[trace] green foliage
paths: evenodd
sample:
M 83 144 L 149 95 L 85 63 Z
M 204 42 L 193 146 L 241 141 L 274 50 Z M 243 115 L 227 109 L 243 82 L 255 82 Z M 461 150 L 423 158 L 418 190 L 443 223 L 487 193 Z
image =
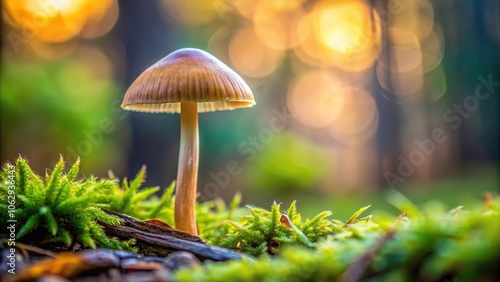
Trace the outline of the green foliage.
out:
M 65 156 L 66 161 L 75 161 L 80 150 L 78 144 L 85 140 L 93 144 L 97 142 L 100 146 L 94 146 L 90 149 L 86 148 L 86 152 L 82 166 L 83 171 L 105 171 L 116 159 L 113 155 L 119 152 L 119 148 L 123 142 L 116 142 L 116 135 L 120 133 L 120 129 L 118 91 L 118 85 L 112 80 L 101 75 L 95 69 L 96 65 L 73 59 L 27 61 L 10 59 L 9 56 L 2 56 L 2 61 L 0 73 L 0 103 L 2 107 L 0 118 L 3 122 L 0 128 L 0 133 L 2 144 L 1 151 L 3 156 L 8 159 L 15 159 L 18 152 L 33 152 L 33 142 L 27 142 L 26 139 L 36 140 L 36 159 L 31 160 L 31 166 L 42 168 L 44 164 L 52 162 L 52 157 L 60 153 Z M 99 133 L 103 136 L 107 134 L 106 138 L 99 137 Z M 72 148 L 76 153 L 71 152 L 68 148 Z M 97 66 L 102 69 L 102 64 Z
M 169 185 L 161 198 L 156 195 L 160 188 L 158 187 L 147 187 L 141 188 L 141 186 L 144 182 L 146 177 L 146 168 L 144 165 L 131 182 L 124 178 L 120 187 L 119 185 L 114 186 L 113 192 L 113 196 L 110 209 L 117 212 L 123 213 L 136 218 L 146 220 L 146 219 L 159 218 L 168 223 L 173 223 L 173 205 L 174 201 L 173 192 L 175 188 L 175 182 L 173 182 Z
M 280 223 L 280 218 L 281 214 L 279 211 L 280 205 L 274 203 L 271 211 L 247 206 L 251 213 L 251 215 L 245 216 L 244 215 L 242 225 L 235 222 L 230 222 L 236 230 L 235 232 L 230 232 L 226 238 L 221 241 L 221 246 L 229 248 L 238 249 L 249 254 L 256 255 L 266 252 L 273 253 L 281 242 L 290 241 L 289 239 L 292 234 L 291 230 L 287 228 Z
M 97 222 L 103 222 L 111 224 L 118 224 L 120 220 L 105 213 L 103 209 L 108 209 L 126 214 L 143 220 L 157 218 L 173 226 L 174 197 L 175 182 L 171 183 L 161 197 L 154 194 L 158 192 L 159 187 L 149 187 L 141 188 L 146 176 L 146 170 L 144 166 L 130 182 L 125 178 L 119 186 L 116 180 L 97 180 L 94 176 L 84 180 L 78 180 L 79 160 L 70 168 L 68 172 L 64 173 L 64 162 L 61 158 L 50 174 L 46 174 L 45 178 L 38 176 L 28 165 L 26 159 L 18 158 L 15 165 L 9 164 L 5 165 L 1 174 L 0 193 L 1 198 L 6 200 L 0 203 L 0 220 L 6 223 L 10 215 L 21 224 L 16 235 L 20 241 L 43 244 L 53 242 L 61 242 L 68 246 L 75 243 L 79 243 L 89 248 L 102 247 L 117 249 L 133 249 L 133 241 L 120 242 L 113 238 L 107 237 Z M 198 204 L 196 208 L 197 218 L 197 223 L 201 232 L 200 237 L 209 243 L 216 244 L 221 241 L 228 231 L 229 227 L 227 221 L 241 214 L 241 209 L 237 209 L 241 198 L 238 193 L 229 206 L 219 199 Z M 15 198 L 15 213 L 9 213 L 10 194 Z M 9 195 L 9 187 L 13 187 L 12 191 Z
M 76 180 L 79 169 L 79 160 L 77 160 L 67 173 L 63 173 L 65 164 L 61 157 L 51 173 L 46 173 L 44 179 L 31 170 L 25 159 L 19 157 L 14 165 L 6 164 L 1 172 L 0 197 L 8 200 L 0 202 L 0 216 L 3 223 L 10 219 L 15 219 L 20 224 L 16 237 L 22 241 L 43 243 L 56 242 L 61 242 L 68 246 L 75 243 L 79 243 L 86 247 L 94 248 L 98 246 L 112 248 L 128 247 L 131 242 L 121 243 L 113 238 L 108 238 L 97 223 L 99 221 L 111 224 L 118 224 L 120 220 L 105 213 L 102 209 L 107 207 L 111 197 L 111 190 L 115 184 L 112 180 L 98 180 L 93 177 L 83 180 Z M 16 207 L 13 213 L 8 204 L 12 204 Z M 41 234 L 50 234 L 45 237 Z
M 218 199 L 198 204 L 196 211 L 200 237 L 210 244 L 227 247 L 258 256 L 254 259 L 245 258 L 241 260 L 222 263 L 206 263 L 193 269 L 181 269 L 174 274 L 176 281 L 334 281 L 443 281 L 453 279 L 460 281 L 496 281 L 497 276 L 496 269 L 500 255 L 500 199 L 487 195 L 481 205 L 473 206 L 466 210 L 463 205 L 450 209 L 440 202 L 434 201 L 417 206 L 402 194 L 393 191 L 387 200 L 402 212 L 398 217 L 382 213 L 359 218 L 370 206 L 364 207 L 354 212 L 345 222 L 331 218 L 331 212 L 325 211 L 304 221 L 297 209 L 295 201 L 283 212 L 280 204 L 274 203 L 270 210 L 247 206 L 248 212 L 239 207 L 241 198 L 238 193 L 229 205 Z M 158 187 L 140 188 L 146 176 L 145 168 L 141 169 L 133 180 L 124 179 L 120 186 L 116 180 L 98 180 L 92 177 L 85 180 L 77 180 L 79 161 L 65 173 L 62 157 L 51 172 L 42 177 L 33 172 L 24 159 L 19 158 L 14 165 L 6 164 L 1 172 L 0 197 L 5 200 L 0 203 L 0 220 L 16 219 L 19 224 L 17 239 L 22 242 L 39 243 L 63 242 L 67 245 L 79 243 L 86 247 L 103 247 L 115 249 L 132 248 L 133 241 L 120 242 L 105 235 L 97 222 L 116 224 L 120 221 L 102 211 L 108 208 L 142 219 L 157 218 L 173 225 L 174 183 L 169 186 L 160 198 L 156 194 Z M 15 212 L 8 207 L 15 195 Z
M 140 171 L 132 181 L 123 180 L 121 186 L 115 185 L 113 191 L 113 196 L 110 209 L 143 220 L 157 218 L 174 227 L 174 206 L 175 198 L 174 194 L 175 182 L 172 182 L 160 198 L 156 194 L 160 187 L 152 187 L 140 188 L 146 177 L 146 168 L 142 167 Z M 242 214 L 242 209 L 238 207 L 241 201 L 241 194 L 236 194 L 230 204 L 226 205 L 224 201 L 219 198 L 201 203 L 197 203 L 196 210 L 197 224 L 199 232 L 199 236 L 209 244 L 217 245 L 227 235 L 230 225 L 226 222 Z
M 209 244 L 214 245 L 220 245 L 222 240 L 229 234 L 231 226 L 228 222 L 239 218 L 246 213 L 245 209 L 239 207 L 241 200 L 241 196 L 238 192 L 233 198 L 229 205 L 226 205 L 222 199 L 218 198 L 198 204 L 196 208 L 197 224 L 199 232 L 199 236 Z
M 320 180 L 324 178 L 326 170 L 320 166 L 312 166 L 309 164 L 320 163 L 325 163 L 325 155 L 323 151 L 306 140 L 291 132 L 282 132 L 273 134 L 273 142 L 266 144 L 265 150 L 259 151 L 259 157 L 249 164 L 247 182 L 250 187 L 254 187 L 259 190 L 259 193 L 267 193 L 271 191 L 274 195 L 277 193 L 287 194 L 298 191 L 309 190 Z
M 221 241 L 220 245 L 224 247 L 235 249 L 254 255 L 259 255 L 264 253 L 275 254 L 282 244 L 293 244 L 314 247 L 317 241 L 329 235 L 341 233 L 354 228 L 353 225 L 362 225 L 366 227 L 372 226 L 368 217 L 358 220 L 357 219 L 362 212 L 369 207 L 366 207 L 356 211 L 346 223 L 337 220 L 331 221 L 327 219 L 332 213 L 328 211 L 321 212 L 310 220 L 308 219 L 303 222 L 296 208 L 296 202 L 293 201 L 285 214 L 281 214 L 280 209 L 281 205 L 274 203 L 270 211 L 263 209 L 246 206 L 252 214 L 242 217 L 241 223 L 234 222 L 230 222 L 233 227 L 228 233 L 226 238 Z
M 325 217 L 316 222 L 340 228 L 342 232 L 332 232 L 325 229 L 329 234 L 320 238 L 309 247 L 298 241 L 283 245 L 278 254 L 271 256 L 265 254 L 255 259 L 246 259 L 221 263 L 210 263 L 191 269 L 182 269 L 175 273 L 175 279 L 181 281 L 356 281 L 498 281 L 497 266 L 500 256 L 500 198 L 490 200 L 467 211 L 460 207 L 449 209 L 442 204 L 435 201 L 418 208 L 401 195 L 393 195 L 390 200 L 397 206 L 410 208 L 414 212 L 418 211 L 418 216 L 407 217 L 402 215 L 398 217 L 384 215 L 374 216 L 372 220 L 356 218 L 364 208 L 357 212 L 345 224 L 334 220 L 327 224 Z M 287 232 L 275 222 L 280 206 L 275 204 L 270 212 L 254 208 L 251 217 L 245 217 L 243 224 L 246 228 L 239 226 L 235 234 L 241 240 L 240 245 L 247 245 L 246 238 L 252 238 L 273 225 L 277 230 L 268 233 L 285 235 L 293 238 L 292 232 Z M 308 234 L 300 224 L 294 204 L 288 209 L 287 215 L 299 228 L 304 234 Z M 268 227 L 258 228 L 254 225 L 258 222 Z M 258 220 L 255 215 L 262 216 Z
M 113 224 L 119 223 L 118 219 L 106 214 L 104 208 L 123 213 L 143 220 L 157 218 L 173 226 L 174 195 L 175 183 L 171 184 L 161 197 L 157 197 L 158 187 L 141 188 L 146 176 L 146 170 L 144 166 L 131 181 L 124 179 L 119 186 L 116 180 L 98 180 L 93 177 L 86 180 L 77 180 L 79 160 L 64 174 L 64 162 L 61 158 L 51 173 L 43 179 L 34 173 L 23 158 L 18 158 L 15 168 L 15 194 L 17 198 L 15 218 L 23 223 L 18 232 L 17 237 L 28 241 L 43 237 L 45 242 L 62 242 L 68 245 L 79 241 L 85 247 L 97 247 L 120 248 L 124 246 L 114 239 L 106 237 L 97 221 Z M 274 253 L 282 243 L 296 243 L 311 247 L 320 239 L 328 235 L 341 232 L 348 226 L 339 221 L 329 221 L 330 212 L 323 212 L 303 223 L 294 202 L 289 206 L 285 219 L 280 211 L 280 205 L 274 204 L 270 212 L 263 209 L 247 207 L 252 214 L 241 217 L 245 210 L 239 207 L 241 196 L 237 194 L 228 206 L 221 199 L 217 199 L 198 204 L 196 208 L 197 223 L 201 238 L 211 244 L 238 249 L 253 254 Z M 9 192 L 9 166 L 15 167 L 7 163 L 2 173 L 2 184 L 0 192 L 6 198 Z M 4 202 L 0 206 L 5 222 L 8 218 L 8 203 Z M 359 210 L 347 223 L 352 223 L 363 210 Z M 47 234 L 50 236 L 37 236 L 33 234 Z M 287 225 L 283 224 L 283 220 L 288 220 Z

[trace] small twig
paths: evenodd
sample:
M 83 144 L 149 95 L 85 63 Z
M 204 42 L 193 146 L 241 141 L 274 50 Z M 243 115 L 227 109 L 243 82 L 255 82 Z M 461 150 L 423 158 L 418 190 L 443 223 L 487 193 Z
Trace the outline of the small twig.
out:
M 376 254 L 380 251 L 383 246 L 388 240 L 392 239 L 396 232 L 392 230 L 385 233 L 370 250 L 362 255 L 347 268 L 344 272 L 339 278 L 338 282 L 352 282 L 359 281 L 365 273 L 368 268 L 373 261 Z
M 16 242 L 16 248 L 21 252 L 24 259 L 25 259 L 26 263 L 30 263 L 31 260 L 30 253 L 53 258 L 57 255 L 56 254 L 50 251 L 37 247 L 25 244 L 18 242 Z M 2 240 L 6 245 L 8 242 L 8 240 L 4 239 Z
M 16 246 L 22 251 L 27 251 L 33 253 L 50 257 L 54 258 L 56 255 L 56 254 L 50 251 L 44 249 L 29 245 L 18 242 L 16 242 Z

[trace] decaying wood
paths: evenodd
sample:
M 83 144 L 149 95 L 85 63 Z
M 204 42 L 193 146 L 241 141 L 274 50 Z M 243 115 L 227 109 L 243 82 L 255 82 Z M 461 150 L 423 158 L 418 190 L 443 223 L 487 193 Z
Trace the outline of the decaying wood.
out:
M 70 281 L 66 279 L 82 282 L 99 281 L 172 281 L 171 276 L 172 272 L 181 268 L 189 268 L 200 264 L 200 262 L 192 253 L 178 251 L 165 258 L 149 257 L 145 257 L 139 254 L 122 251 L 106 249 L 89 249 L 73 253 L 68 252 L 58 254 L 54 257 L 48 256 L 44 259 L 17 270 L 15 275 L 6 272 L 0 272 L 0 280 L 7 282 L 42 281 Z
M 222 261 L 241 258 L 246 255 L 227 249 L 208 245 L 198 237 L 185 232 L 174 229 L 165 224 L 160 224 L 155 221 L 142 221 L 119 213 L 108 211 L 108 213 L 121 219 L 121 225 L 111 225 L 100 222 L 106 234 L 125 240 L 135 239 L 138 253 L 107 249 L 87 250 L 72 252 L 67 250 L 58 254 L 35 247 L 19 243 L 16 247 L 20 256 L 16 275 L 10 275 L 0 268 L 0 280 L 12 282 L 30 281 L 44 277 L 48 281 L 62 281 L 59 279 L 70 279 L 90 277 L 94 279 L 96 274 L 105 281 L 109 280 L 118 269 L 120 276 L 114 281 L 123 281 L 130 279 L 129 281 L 170 281 L 171 272 L 181 268 L 194 266 L 205 260 Z M 36 254 L 37 260 L 30 260 Z M 31 262 L 27 265 L 20 262 Z
M 123 222 L 119 225 L 112 225 L 101 223 L 107 236 L 112 236 L 124 239 L 136 239 L 136 245 L 139 249 L 140 253 L 146 256 L 167 257 L 170 253 L 177 251 L 186 251 L 195 255 L 198 259 L 203 260 L 209 259 L 216 261 L 222 261 L 234 259 L 242 259 L 242 254 L 231 250 L 213 246 L 209 246 L 198 237 L 185 232 L 159 225 L 153 224 L 135 219 L 126 215 L 108 211 L 109 214 L 119 217 Z
M 149 222 L 139 220 L 124 214 L 119 213 L 112 211 L 105 211 L 109 214 L 119 218 L 122 220 L 121 226 L 131 227 L 132 228 L 160 235 L 165 235 L 188 241 L 197 242 L 205 244 L 201 238 L 193 235 L 189 233 L 171 228 L 166 225 L 153 224 Z

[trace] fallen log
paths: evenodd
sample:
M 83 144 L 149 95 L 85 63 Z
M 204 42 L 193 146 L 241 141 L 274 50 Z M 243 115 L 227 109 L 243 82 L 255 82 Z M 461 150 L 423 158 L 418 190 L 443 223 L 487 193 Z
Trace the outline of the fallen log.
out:
M 136 239 L 136 246 L 141 254 L 145 256 L 164 257 L 176 251 L 186 251 L 193 254 L 202 261 L 208 259 L 216 261 L 224 261 L 234 259 L 241 259 L 244 255 L 238 252 L 223 248 L 208 245 L 200 238 L 189 233 L 177 230 L 167 226 L 154 224 L 136 219 L 126 215 L 110 211 L 106 212 L 121 219 L 122 223 L 119 225 L 112 225 L 100 223 L 104 228 L 105 233 L 109 236 L 113 236 L 118 238 L 127 240 L 132 239 Z

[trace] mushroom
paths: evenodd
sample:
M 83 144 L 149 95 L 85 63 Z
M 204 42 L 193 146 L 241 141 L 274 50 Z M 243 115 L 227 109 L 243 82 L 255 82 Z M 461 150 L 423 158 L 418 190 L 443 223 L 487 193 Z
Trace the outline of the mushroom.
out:
M 180 120 L 181 126 L 179 160 L 178 166 L 174 216 L 175 220 L 175 228 L 197 236 L 195 213 L 197 178 L 199 152 L 198 121 L 198 112 L 207 112 L 223 110 L 231 110 L 239 108 L 251 107 L 256 104 L 251 90 L 241 77 L 214 56 L 202 50 L 190 48 L 184 48 L 171 53 L 148 68 L 138 76 L 125 93 L 122 108 L 126 110 L 154 113 L 180 113 Z

